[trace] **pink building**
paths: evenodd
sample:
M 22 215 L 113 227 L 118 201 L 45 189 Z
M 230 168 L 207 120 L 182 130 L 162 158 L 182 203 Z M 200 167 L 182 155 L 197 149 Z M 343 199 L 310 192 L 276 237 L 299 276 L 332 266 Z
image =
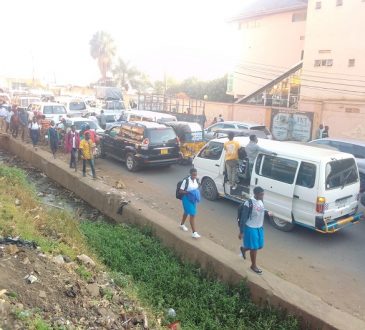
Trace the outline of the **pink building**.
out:
M 243 13 L 232 20 L 238 25 L 242 43 L 242 50 L 235 71 L 229 76 L 227 93 L 238 97 L 237 103 L 264 106 L 271 113 L 270 123 L 272 130 L 276 130 L 282 139 L 287 139 L 289 126 L 293 128 L 293 123 L 297 124 L 298 138 L 304 140 L 309 139 L 320 123 L 330 126 L 331 136 L 365 139 L 365 45 L 362 41 L 365 28 L 365 0 L 257 0 L 247 1 Z M 306 122 L 307 128 L 298 124 Z M 280 127 L 274 127 L 277 123 Z

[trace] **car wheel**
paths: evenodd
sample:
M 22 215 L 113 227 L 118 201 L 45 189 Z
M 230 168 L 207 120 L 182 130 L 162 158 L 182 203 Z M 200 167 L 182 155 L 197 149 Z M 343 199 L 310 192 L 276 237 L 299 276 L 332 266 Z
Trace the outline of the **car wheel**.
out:
M 129 153 L 126 157 L 126 166 L 129 171 L 134 172 L 136 171 L 138 167 L 134 156 L 133 154 Z
M 295 224 L 294 224 L 282 219 L 275 216 L 271 216 L 270 219 L 271 224 L 277 229 L 285 232 L 289 232 L 293 230 L 295 226 Z
M 213 180 L 209 178 L 204 178 L 202 184 L 202 193 L 205 198 L 209 200 L 213 201 L 217 199 L 219 195 L 218 194 L 217 188 L 214 181 Z

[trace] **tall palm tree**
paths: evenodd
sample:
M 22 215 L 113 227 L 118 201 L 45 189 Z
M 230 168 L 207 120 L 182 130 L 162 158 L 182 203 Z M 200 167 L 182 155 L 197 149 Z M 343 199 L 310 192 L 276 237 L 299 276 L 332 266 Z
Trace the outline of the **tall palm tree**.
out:
M 130 61 L 125 61 L 121 58 L 119 57 L 117 61 L 117 63 L 113 70 L 114 77 L 117 82 L 122 86 L 129 82 L 132 86 L 136 84 L 138 81 L 141 74 L 133 65 L 132 67 Z
M 102 31 L 97 31 L 93 36 L 89 43 L 90 47 L 90 53 L 93 58 L 97 60 L 97 63 L 103 79 L 105 82 L 107 73 L 111 68 L 113 59 L 116 53 L 116 47 L 114 41 L 109 33 Z

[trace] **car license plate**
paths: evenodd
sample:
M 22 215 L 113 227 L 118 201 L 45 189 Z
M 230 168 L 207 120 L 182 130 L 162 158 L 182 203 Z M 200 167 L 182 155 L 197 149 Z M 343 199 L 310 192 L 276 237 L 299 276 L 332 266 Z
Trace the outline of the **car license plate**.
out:
M 341 200 L 336 202 L 336 206 L 339 208 L 345 207 L 347 205 L 348 201 L 348 199 L 343 199 L 345 200 Z
M 168 149 L 161 149 L 161 155 L 164 155 L 168 154 Z

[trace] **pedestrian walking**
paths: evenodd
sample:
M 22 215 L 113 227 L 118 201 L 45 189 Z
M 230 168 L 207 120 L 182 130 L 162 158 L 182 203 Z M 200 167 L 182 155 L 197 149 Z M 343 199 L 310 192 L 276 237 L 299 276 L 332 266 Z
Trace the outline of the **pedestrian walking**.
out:
M 250 140 L 245 149 L 249 163 L 249 170 L 250 176 L 251 178 L 253 168 L 255 161 L 256 158 L 259 152 L 271 155 L 276 156 L 276 153 L 274 153 L 259 146 L 258 143 L 258 139 L 256 135 L 250 135 L 249 140 L 250 138 Z
M 19 128 L 20 122 L 19 113 L 18 109 L 16 105 L 13 105 L 12 110 L 13 114 L 11 117 L 10 125 L 12 137 L 17 138 L 19 132 Z
M 6 108 L 5 109 L 3 100 L 0 100 L 0 129 L 3 133 L 6 129 L 6 118 L 8 114 L 8 112 Z
M 188 228 L 184 225 L 189 215 L 190 224 L 192 231 L 192 237 L 197 239 L 201 237 L 196 230 L 195 222 L 195 218 L 197 213 L 197 205 L 200 201 L 201 198 L 199 188 L 199 182 L 197 176 L 197 171 L 194 167 L 190 171 L 190 176 L 184 179 L 181 184 L 179 193 L 182 195 L 182 203 L 184 212 L 182 218 L 180 226 L 181 230 L 188 231 Z
M 265 210 L 263 202 L 264 194 L 264 189 L 258 186 L 254 188 L 254 197 L 245 202 L 240 217 L 240 228 L 239 239 L 243 241 L 242 246 L 240 248 L 244 261 L 246 258 L 246 252 L 250 250 L 251 270 L 258 274 L 262 274 L 262 270 L 258 267 L 256 262 L 257 258 L 257 252 L 264 247 L 264 230 L 263 226 L 265 214 Z
M 57 130 L 55 124 L 56 123 L 52 120 L 50 124 L 50 128 L 48 130 L 48 138 L 51 150 L 52 153 L 54 158 L 56 158 L 56 153 L 58 148 L 59 138 Z
M 6 133 L 9 133 L 10 131 L 11 119 L 13 115 L 13 112 L 9 107 L 8 112 L 5 120 L 6 124 Z
M 27 111 L 25 109 L 21 109 L 19 112 L 20 128 L 20 133 L 22 141 L 26 140 L 25 139 L 25 136 L 28 129 L 29 122 L 28 115 Z
M 321 139 L 323 138 L 323 134 L 324 128 L 323 124 L 320 124 L 318 130 L 317 128 L 316 137 L 317 139 Z
M 93 178 L 96 179 L 96 175 L 94 165 L 93 148 L 94 150 L 95 145 L 90 138 L 90 134 L 88 132 L 86 133 L 85 134 L 85 139 L 81 140 L 79 148 L 81 152 L 81 154 L 83 161 L 83 175 L 85 178 L 86 174 L 86 165 L 89 164 L 91 168 Z
M 224 122 L 224 120 L 222 114 L 220 114 L 217 120 L 219 122 Z
M 238 153 L 240 146 L 239 142 L 238 141 L 234 141 L 234 133 L 229 131 L 228 136 L 229 141 L 228 141 L 224 143 L 225 155 L 225 165 L 227 173 L 228 180 L 231 187 L 234 191 L 237 187 L 237 184 L 236 179 L 237 181 L 238 161 L 239 157 Z
M 106 118 L 106 117 L 104 113 L 104 110 L 101 110 L 100 115 L 100 124 L 101 128 L 105 130 L 106 128 L 106 123 L 107 125 Z
M 29 129 L 30 137 L 31 138 L 34 149 L 37 150 L 37 146 L 39 141 L 40 133 L 40 125 L 38 124 L 36 116 L 34 116 L 32 121 L 29 125 Z
M 329 136 L 329 126 L 325 126 L 325 127 L 322 134 L 322 138 L 328 138 Z
M 71 125 L 71 129 L 65 136 L 65 149 L 66 153 L 71 153 L 70 164 L 70 168 L 74 168 L 76 172 L 77 170 L 77 159 L 79 150 L 80 140 L 80 136 L 78 132 L 76 132 L 76 128 L 75 125 Z

